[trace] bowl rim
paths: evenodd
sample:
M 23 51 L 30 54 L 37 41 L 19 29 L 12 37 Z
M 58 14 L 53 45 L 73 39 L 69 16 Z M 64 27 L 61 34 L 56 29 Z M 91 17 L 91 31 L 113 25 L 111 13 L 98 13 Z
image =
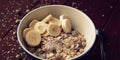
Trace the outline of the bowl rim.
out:
M 95 27 L 94 22 L 93 24 L 92 19 L 89 18 L 91 17 L 89 17 L 83 12 L 78 9 L 75 8 L 70 6 L 64 5 L 44 5 L 46 6 L 41 6 L 32 10 L 23 17 L 20 22 L 17 28 L 17 38 L 19 43 L 23 50 L 35 58 L 39 59 L 43 59 L 33 54 L 29 51 L 27 50 L 29 49 L 26 49 L 21 41 L 20 36 L 19 38 L 19 33 L 20 27 L 22 23 L 22 22 L 28 15 L 37 10 L 42 8 L 53 7 L 57 6 L 62 7 L 69 8 L 74 10 L 80 13 L 89 19 L 93 26 L 94 30 L 96 30 Z M 96 38 L 96 33 L 95 31 L 95 35 L 93 43 L 86 52 L 85 51 L 83 55 L 82 53 L 79 57 L 79 55 L 76 57 L 70 59 L 75 59 L 81 57 L 86 54 L 87 54 L 90 49 L 91 51 L 91 49 L 93 46 L 95 42 Z

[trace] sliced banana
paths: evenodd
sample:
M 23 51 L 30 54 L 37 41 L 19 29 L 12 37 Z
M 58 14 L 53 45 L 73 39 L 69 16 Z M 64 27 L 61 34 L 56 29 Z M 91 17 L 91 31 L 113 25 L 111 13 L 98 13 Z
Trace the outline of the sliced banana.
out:
M 46 30 L 48 25 L 46 23 L 42 22 L 37 22 L 34 27 L 35 31 L 40 32 L 38 33 L 43 34 Z
M 54 17 L 52 17 L 52 19 L 48 22 L 50 23 L 54 23 L 58 25 L 59 26 L 61 26 L 61 24 L 60 20 Z
M 39 21 L 35 19 L 35 20 L 32 21 L 29 25 L 30 28 L 34 28 L 34 26 L 38 21 L 39 23 Z
M 68 17 L 67 16 L 63 14 L 64 15 L 62 15 L 59 17 L 60 21 L 64 19 L 68 19 Z
M 46 23 L 51 20 L 53 16 L 51 14 L 47 16 L 41 21 Z
M 46 32 L 41 35 L 43 36 L 49 36 L 49 34 L 46 30 Z
M 49 34 L 49 35 L 54 36 L 58 36 L 60 34 L 61 30 L 61 28 L 56 24 L 52 23 L 50 24 L 49 25 L 47 30 Z
M 26 34 L 30 31 L 34 29 L 32 28 L 25 28 L 23 31 L 23 38 L 26 38 Z
M 62 23 L 62 28 L 65 33 L 69 33 L 71 30 L 71 23 L 69 19 L 63 19 L 61 23 Z
M 34 47 L 39 45 L 41 41 L 41 36 L 37 31 L 33 30 L 29 31 L 26 35 L 26 41 L 29 46 Z

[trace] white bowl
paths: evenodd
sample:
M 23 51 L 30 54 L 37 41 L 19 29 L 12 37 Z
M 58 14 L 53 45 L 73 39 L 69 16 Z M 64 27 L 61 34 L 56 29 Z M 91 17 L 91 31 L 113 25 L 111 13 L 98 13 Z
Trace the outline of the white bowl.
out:
M 93 45 L 95 41 L 96 36 L 95 31 L 95 27 L 93 23 L 89 17 L 84 13 L 81 11 L 71 7 L 62 5 L 49 5 L 41 7 L 40 7 L 36 9 L 33 10 L 26 15 L 24 16 L 19 25 L 17 31 L 17 37 L 20 44 L 20 45 L 24 50 L 25 51 L 32 56 L 36 58 L 41 59 L 41 58 L 36 56 L 26 49 L 26 45 L 23 40 L 23 36 L 22 36 L 23 34 L 22 33 L 24 28 L 28 27 L 28 25 L 33 19 L 37 19 L 40 20 L 44 18 L 46 16 L 50 14 L 51 14 L 56 17 L 59 18 L 60 15 L 63 14 L 67 15 L 70 19 L 71 22 L 74 29 L 76 29 L 83 34 L 84 34 L 85 37 L 87 41 L 87 46 L 85 47 L 85 51 L 80 55 L 72 59 L 74 59 L 80 57 L 87 53 L 91 48 Z

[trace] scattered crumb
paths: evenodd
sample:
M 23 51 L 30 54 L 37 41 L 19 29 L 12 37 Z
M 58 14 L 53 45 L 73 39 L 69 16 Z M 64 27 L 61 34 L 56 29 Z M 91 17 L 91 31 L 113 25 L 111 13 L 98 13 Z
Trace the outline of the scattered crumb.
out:
M 20 53 L 21 56 L 24 54 Z
M 26 8 L 28 8 L 28 5 L 26 5 Z
M 15 33 L 17 32 L 13 32 L 13 35 L 17 34 Z
M 6 27 L 6 24 L 4 23 L 2 23 L 2 27 Z
M 6 53 L 9 54 L 11 52 L 9 51 Z
M 4 44 L 3 44 L 0 46 L 4 46 Z
M 10 26 L 13 27 L 13 25 Z M 12 32 L 12 31 L 11 30 L 11 32 Z
M 15 10 L 17 14 L 19 12 L 22 10 L 20 9 L 17 9 Z
M 14 13 L 11 12 L 10 14 L 12 15 Z
M 102 14 L 102 18 L 103 17 L 106 15 Z
M 3 11 L 2 13 L 1 11 L 1 15 L 4 15 Z
M 113 8 L 113 6 L 110 6 L 110 8 Z
M 13 41 L 15 40 L 13 35 L 11 38 L 12 42 Z
M 14 48 L 10 49 L 12 50 L 16 49 Z
M 23 60 L 26 60 L 26 58 L 23 58 Z
M 4 50 L 1 51 L 4 52 Z
M 11 53 L 14 53 L 14 51 L 11 51 Z
M 15 47 L 17 45 L 12 45 Z
M 25 54 L 25 52 L 22 53 Z
M 22 58 L 21 57 L 21 55 L 17 54 L 15 57 L 18 59 Z
M 20 21 L 20 19 L 16 19 L 15 23 L 19 23 Z
M 31 9 L 26 9 L 26 13 L 28 13 L 30 10 Z
M 72 6 L 76 5 L 77 3 L 76 2 L 72 2 Z
M 8 60 L 10 58 L 8 57 L 5 59 Z
M 87 11 L 87 9 L 86 9 L 83 11 Z
M 12 44 L 7 45 L 10 46 L 12 46 Z

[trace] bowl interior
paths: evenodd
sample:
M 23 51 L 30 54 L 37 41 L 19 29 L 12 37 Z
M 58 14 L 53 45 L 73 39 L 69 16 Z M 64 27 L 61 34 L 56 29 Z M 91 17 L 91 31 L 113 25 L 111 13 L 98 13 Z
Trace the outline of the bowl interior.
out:
M 84 34 L 85 37 L 87 41 L 87 46 L 85 47 L 85 51 L 80 55 L 84 55 L 92 46 L 94 44 L 96 35 L 95 34 L 95 28 L 93 23 L 89 17 L 82 12 L 74 8 L 68 7 L 69 6 L 57 5 L 48 5 L 50 6 L 46 6 L 38 8 L 32 11 L 25 16 L 24 17 L 20 23 L 18 27 L 17 36 L 20 44 L 25 51 L 31 55 L 37 58 L 39 57 L 35 56 L 27 50 L 25 44 L 23 40 L 22 33 L 24 28 L 28 27 L 28 24 L 34 19 L 42 20 L 46 16 L 50 14 L 51 14 L 57 18 L 59 18 L 60 15 L 63 14 L 67 15 L 69 18 L 72 24 L 72 26 L 75 30 L 76 29 L 83 34 Z

